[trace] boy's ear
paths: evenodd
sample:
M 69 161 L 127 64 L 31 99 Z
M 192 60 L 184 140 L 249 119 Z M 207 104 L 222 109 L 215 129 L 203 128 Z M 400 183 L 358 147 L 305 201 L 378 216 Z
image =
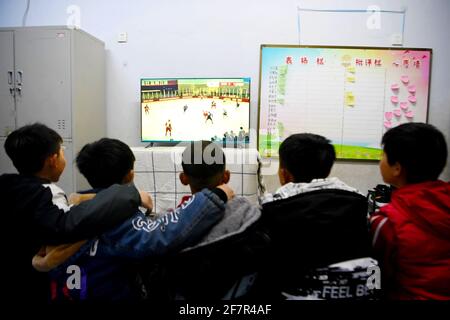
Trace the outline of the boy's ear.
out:
M 391 166 L 391 173 L 394 180 L 393 183 L 396 187 L 400 187 L 406 185 L 407 183 L 407 173 L 405 169 L 400 163 L 396 162 L 395 164 Z
M 227 184 L 229 182 L 230 178 L 230 172 L 229 170 L 225 170 L 222 177 L 222 182 L 223 184 Z
M 189 177 L 185 174 L 183 173 L 185 172 L 182 172 L 179 174 L 179 178 L 182 184 L 186 186 L 187 185 L 189 185 Z
M 133 169 L 129 171 L 125 176 L 122 181 L 122 184 L 126 184 L 131 183 L 134 179 L 134 171 Z
M 402 182 L 406 182 L 407 173 L 405 169 L 400 163 L 396 162 L 393 166 L 393 173 L 394 177 L 395 177 L 402 181 Z
M 280 167 L 279 170 L 279 176 L 280 184 L 283 185 L 288 184 L 286 183 L 294 182 L 294 178 L 292 174 L 285 168 Z
M 57 163 L 57 159 L 59 155 L 56 153 L 55 153 L 46 158 L 45 163 L 44 161 L 44 166 L 47 165 L 51 168 L 55 167 Z
M 395 164 L 391 166 L 392 170 L 392 172 L 393 176 L 397 177 L 401 176 L 401 175 L 403 172 L 404 171 L 400 163 L 398 162 L 395 163 Z

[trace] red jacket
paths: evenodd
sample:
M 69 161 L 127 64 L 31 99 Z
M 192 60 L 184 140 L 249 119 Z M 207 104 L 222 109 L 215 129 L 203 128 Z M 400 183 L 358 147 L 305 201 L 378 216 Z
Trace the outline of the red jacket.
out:
M 391 203 L 383 207 L 371 217 L 372 244 L 382 264 L 382 283 L 389 299 L 427 299 L 450 300 L 450 184 L 442 181 L 432 181 L 423 183 L 409 185 L 394 191 Z

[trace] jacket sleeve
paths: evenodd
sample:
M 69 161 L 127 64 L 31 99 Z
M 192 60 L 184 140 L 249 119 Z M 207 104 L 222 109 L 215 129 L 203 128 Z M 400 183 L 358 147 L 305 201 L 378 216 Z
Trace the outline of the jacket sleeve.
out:
M 53 244 L 73 242 L 84 239 L 91 238 L 102 233 L 133 215 L 137 211 L 140 204 L 140 196 L 136 188 L 130 185 L 114 185 L 97 194 L 94 199 L 81 203 L 80 205 L 71 207 L 69 211 L 65 213 L 52 203 L 52 194 L 44 187 L 41 204 L 37 209 L 34 217 L 37 230 L 34 230 L 46 244 Z
M 373 255 L 379 262 L 383 273 L 382 276 L 382 287 L 386 287 L 386 285 L 390 283 L 395 274 L 396 239 L 396 236 L 394 228 L 386 213 L 386 207 L 383 207 L 370 218 L 370 232 L 372 244 Z
M 140 259 L 151 256 L 162 255 L 182 249 L 198 242 L 208 231 L 214 225 L 223 217 L 225 206 L 223 199 L 214 192 L 206 189 L 197 193 L 188 201 L 176 209 L 168 212 L 161 218 L 153 220 L 140 213 L 125 222 L 119 227 L 101 236 L 95 245 L 96 256 L 111 257 L 111 256 L 135 259 Z

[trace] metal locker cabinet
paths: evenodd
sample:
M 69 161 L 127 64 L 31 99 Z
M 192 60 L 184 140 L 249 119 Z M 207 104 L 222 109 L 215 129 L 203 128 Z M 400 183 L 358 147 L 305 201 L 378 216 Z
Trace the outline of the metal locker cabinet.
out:
M 70 40 L 71 34 L 70 30 L 46 29 L 27 29 L 16 29 L 14 33 L 15 38 L 16 100 L 17 127 L 36 122 L 40 122 L 54 129 L 64 138 L 71 138 L 71 91 Z
M 0 31 L 0 137 L 6 137 L 9 133 L 15 129 L 15 113 L 14 96 L 15 92 L 14 81 L 14 36 L 12 31 Z
M 0 83 L 1 107 L 0 138 L 6 135 L 11 122 L 14 128 L 39 121 L 56 130 L 63 138 L 67 163 L 66 168 L 58 183 L 68 194 L 77 190 L 88 188 L 88 183 L 78 172 L 74 164 L 74 158 L 83 145 L 106 136 L 105 85 L 105 60 L 104 43 L 84 31 L 72 29 L 62 26 L 53 27 L 21 27 L 0 29 Z M 6 104 L 3 96 L 10 93 L 9 74 L 2 69 L 10 67 L 11 58 L 13 62 L 13 84 L 15 96 L 9 95 L 12 104 Z M 11 172 L 12 165 L 5 164 L 6 155 L 2 155 L 0 163 L 0 173 Z M 3 120 L 3 114 L 13 114 L 12 119 Z M 12 50 L 2 43 L 10 44 L 12 39 L 13 45 Z M 4 141 L 2 138 L 2 153 Z

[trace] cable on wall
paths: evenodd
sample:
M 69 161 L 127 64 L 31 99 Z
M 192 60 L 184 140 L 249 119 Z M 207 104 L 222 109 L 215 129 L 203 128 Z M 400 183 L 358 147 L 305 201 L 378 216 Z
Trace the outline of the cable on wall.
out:
M 31 0 L 27 0 L 27 4 L 26 9 L 24 13 L 22 21 L 22 25 L 23 27 L 26 26 L 26 22 L 30 6 L 30 4 Z

